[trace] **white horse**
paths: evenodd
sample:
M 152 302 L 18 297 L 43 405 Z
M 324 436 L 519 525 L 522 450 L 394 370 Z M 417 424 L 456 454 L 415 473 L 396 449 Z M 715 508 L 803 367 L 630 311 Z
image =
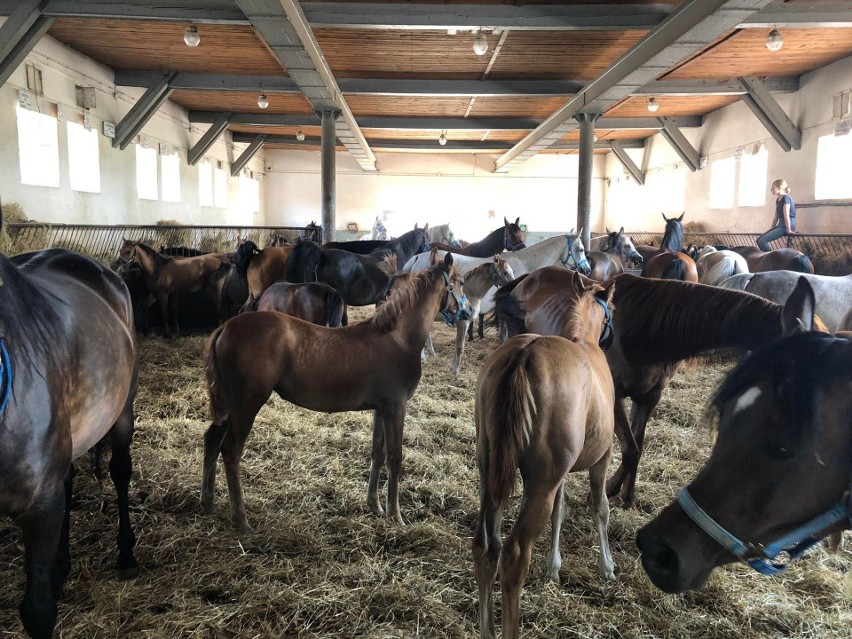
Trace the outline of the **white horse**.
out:
M 461 247 L 450 227 L 450 223 L 446 223 L 438 226 L 430 227 L 430 243 L 440 243 L 454 247 Z
M 740 274 L 749 273 L 748 264 L 744 257 L 731 250 L 718 250 L 714 247 L 708 245 L 698 251 L 696 259 L 696 264 L 699 280 L 702 283 L 716 286 L 728 278 Z
M 371 230 L 371 233 L 365 234 L 358 239 L 362 240 L 388 240 L 390 239 L 386 228 L 377 215 L 374 225 Z

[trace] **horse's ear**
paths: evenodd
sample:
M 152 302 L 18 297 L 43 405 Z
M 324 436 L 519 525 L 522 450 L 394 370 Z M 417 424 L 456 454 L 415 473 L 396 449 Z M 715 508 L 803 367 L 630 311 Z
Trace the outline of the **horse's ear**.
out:
M 452 254 L 453 253 L 447 252 L 444 259 L 444 264 L 445 268 L 449 271 L 452 267 L 454 262 Z
M 504 226 L 509 226 L 509 223 L 506 217 L 504 215 Z
M 611 233 L 608 228 L 609 227 L 605 226 L 605 231 L 608 236 Z
M 568 234 L 570 235 L 574 235 L 574 233 L 575 227 L 572 227 Z
M 425 232 L 427 232 L 429 229 L 429 223 L 427 222 L 423 228 L 422 230 Z
M 683 218 L 685 214 L 685 210 L 677 219 L 677 221 L 682 222 Z
M 438 251 L 439 250 L 437 247 L 433 247 L 430 252 L 430 265 L 434 265 L 438 263 L 439 262 Z
M 613 309 L 613 302 L 615 290 L 616 282 L 614 279 L 604 288 L 604 298 L 608 307 L 609 307 L 611 312 Z
M 669 221 L 668 217 L 667 219 L 664 213 L 661 213 L 662 216 L 665 222 L 667 222 Z
M 624 226 L 622 226 L 619 231 L 618 234 L 619 235 L 623 235 L 624 233 Z
M 784 335 L 788 336 L 800 330 L 809 331 L 813 329 L 815 306 L 815 298 L 813 290 L 807 279 L 800 276 L 793 292 L 783 306 L 782 315 L 782 328 Z
M 577 234 L 577 237 L 580 238 L 582 237 L 584 229 L 584 227 L 580 227 L 580 229 Z
M 521 218 L 517 217 L 514 224 L 517 226 L 519 226 L 519 219 Z
M 586 290 L 586 288 L 582 279 L 579 275 L 575 273 L 572 279 L 573 287 L 578 296 L 582 297 Z

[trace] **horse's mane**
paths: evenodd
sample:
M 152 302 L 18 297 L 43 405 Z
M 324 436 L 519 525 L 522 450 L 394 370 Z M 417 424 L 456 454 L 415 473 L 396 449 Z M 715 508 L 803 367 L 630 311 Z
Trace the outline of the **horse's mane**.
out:
M 647 279 L 624 273 L 616 278 L 614 325 L 617 337 L 624 347 L 641 353 L 650 360 L 674 362 L 710 349 L 725 346 L 753 347 L 765 343 L 781 332 L 781 307 L 755 295 L 704 285 L 668 280 Z
M 430 280 L 437 267 L 433 267 L 427 270 L 402 275 L 395 278 L 391 288 L 389 296 L 381 305 L 377 307 L 374 315 L 369 321 L 371 327 L 380 333 L 386 333 L 392 330 L 401 316 L 408 311 L 416 300 L 420 291 L 427 286 L 427 280 Z
M 525 318 L 526 312 L 524 304 L 511 295 L 516 287 L 530 275 L 526 273 L 498 288 L 494 295 L 494 302 L 495 312 L 488 324 L 498 329 L 501 322 L 506 323 L 510 336 L 526 332 Z
M 139 242 L 135 242 L 136 246 L 148 254 L 157 266 L 161 265 L 170 261 L 174 261 L 173 257 L 160 254 L 160 253 L 150 246 L 140 241 Z
M 424 233 L 423 229 L 414 229 L 403 234 L 397 238 L 390 240 L 388 245 L 393 252 L 397 254 L 414 252 L 418 248 L 424 243 L 428 244 L 429 240 L 428 233 Z
M 302 282 L 306 281 L 305 274 L 314 272 L 322 256 L 322 251 L 316 243 L 310 240 L 300 240 L 294 247 L 287 259 L 285 266 L 286 280 L 293 282 Z
M 661 241 L 661 247 L 671 251 L 682 251 L 683 229 L 682 224 L 677 218 L 667 219 L 664 235 Z
M 246 278 L 247 274 L 247 270 L 254 256 L 260 252 L 260 251 L 256 244 L 249 240 L 247 240 L 237 247 L 237 254 L 236 265 L 238 272 L 242 278 Z

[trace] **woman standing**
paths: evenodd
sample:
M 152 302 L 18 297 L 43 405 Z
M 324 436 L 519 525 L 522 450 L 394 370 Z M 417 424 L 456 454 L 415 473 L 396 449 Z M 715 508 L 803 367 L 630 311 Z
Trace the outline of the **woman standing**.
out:
M 784 179 L 776 179 L 771 184 L 770 191 L 776 198 L 773 227 L 758 238 L 756 244 L 762 251 L 767 252 L 771 250 L 769 242 L 784 236 L 795 234 L 796 206 L 791 196 L 789 187 Z

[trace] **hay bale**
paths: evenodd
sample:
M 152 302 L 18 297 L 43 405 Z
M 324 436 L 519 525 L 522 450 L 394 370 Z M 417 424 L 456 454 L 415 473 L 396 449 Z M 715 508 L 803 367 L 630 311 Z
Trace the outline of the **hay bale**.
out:
M 11 202 L 2 204 L 3 218 L 4 224 L 17 223 L 25 223 L 30 221 L 20 204 L 16 202 Z
M 203 251 L 209 253 L 226 253 L 234 250 L 234 238 L 222 231 L 217 231 L 202 238 L 199 244 L 198 248 Z
M 155 231 L 156 240 L 153 246 L 158 249 L 160 246 L 169 247 L 176 247 L 185 246 L 191 248 L 196 247 L 189 247 L 192 235 L 192 229 L 183 225 L 179 222 L 175 220 L 160 220 L 156 222 L 156 226 L 161 227 L 185 227 L 183 228 L 162 228 Z

